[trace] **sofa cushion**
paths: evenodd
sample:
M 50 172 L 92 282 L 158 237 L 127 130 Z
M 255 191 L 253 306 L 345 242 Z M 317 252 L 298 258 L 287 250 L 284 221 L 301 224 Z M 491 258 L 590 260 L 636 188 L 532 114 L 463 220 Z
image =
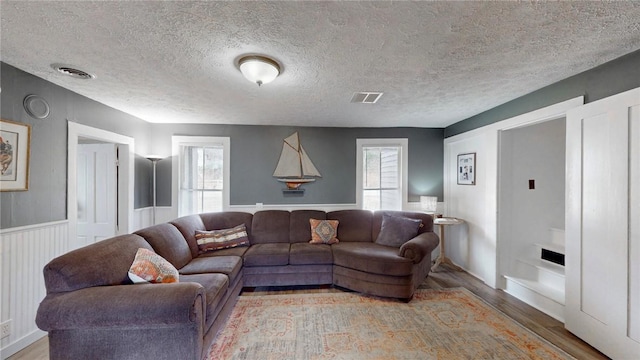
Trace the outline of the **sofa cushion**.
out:
M 213 251 L 204 253 L 199 255 L 198 257 L 206 257 L 227 256 L 234 256 L 243 257 L 246 252 L 249 248 L 248 246 L 242 246 L 240 247 L 230 248 Z
M 317 210 L 295 210 L 290 213 L 290 243 L 308 243 L 311 238 L 311 232 L 309 220 L 312 219 L 326 220 L 326 212 Z
M 267 210 L 257 212 L 254 214 L 252 222 L 252 231 L 251 244 L 280 243 L 289 243 L 290 212 L 282 210 Z
M 309 242 L 311 244 L 334 244 L 339 242 L 337 237 L 337 232 L 339 221 L 337 220 L 324 220 L 310 219 L 311 239 Z
M 179 269 L 191 261 L 192 257 L 190 248 L 185 239 L 177 228 L 171 224 L 167 223 L 163 223 L 139 230 L 135 234 L 143 237 L 153 248 L 156 253 L 164 258 L 177 268 Z
M 368 210 L 341 210 L 339 211 L 328 212 L 326 218 L 329 220 L 338 220 L 340 224 L 338 231 L 337 237 L 342 242 L 372 242 L 371 230 L 373 213 Z
M 405 217 L 395 216 L 384 214 L 382 222 L 381 230 L 376 239 L 375 243 L 382 245 L 394 247 L 398 248 L 408 241 L 416 236 L 422 223 L 421 219 L 414 219 Z
M 252 235 L 251 231 L 253 214 L 244 212 L 235 212 L 227 211 L 225 212 L 220 212 L 204 213 L 199 215 L 201 218 L 205 228 L 204 230 L 215 230 L 231 228 L 244 223 L 249 236 L 250 242 Z
M 290 245 L 289 264 L 294 265 L 330 264 L 333 262 L 333 257 L 331 249 L 331 246 L 324 244 L 295 243 Z
M 208 330 L 216 318 L 220 311 L 220 308 L 224 306 L 223 300 L 226 292 L 229 286 L 229 279 L 227 275 L 216 273 L 212 273 L 208 274 L 201 274 L 181 275 L 181 282 L 194 282 L 203 286 L 205 291 L 206 301 L 205 333 Z
M 128 270 L 133 262 L 138 248 L 153 249 L 141 236 L 129 234 L 111 238 L 71 251 L 52 260 L 45 266 L 43 272 L 47 294 L 72 291 L 95 286 L 101 286 L 131 284 L 128 274 Z
M 413 274 L 413 262 L 409 259 L 404 258 L 398 255 L 398 249 L 374 243 L 340 242 L 342 243 L 331 245 L 333 253 L 334 265 L 340 266 L 370 273 L 392 276 L 404 276 Z
M 205 231 L 206 229 L 203 222 L 201 217 L 198 214 L 181 217 L 170 222 L 173 225 L 179 230 L 187 242 L 192 254 L 193 258 L 197 257 L 199 253 L 197 242 L 195 238 L 195 231 Z
M 227 229 L 204 231 L 197 230 L 195 235 L 198 245 L 199 253 L 237 247 L 240 246 L 248 246 L 249 242 L 248 235 L 244 223 L 237 226 L 229 229 Z
M 129 277 L 133 283 L 173 283 L 179 281 L 179 275 L 178 271 L 171 263 L 152 251 L 144 248 L 139 248 L 137 252 L 134 260 L 128 272 Z
M 268 244 L 256 244 L 251 246 L 244 255 L 244 265 L 249 267 L 252 266 L 270 266 L 287 265 L 289 261 L 290 243 L 270 243 Z
M 242 258 L 235 256 L 218 256 L 214 257 L 199 257 L 194 259 L 188 264 L 178 271 L 182 275 L 198 274 L 211 273 L 222 273 L 229 276 L 229 281 L 233 284 L 241 272 L 243 263 Z

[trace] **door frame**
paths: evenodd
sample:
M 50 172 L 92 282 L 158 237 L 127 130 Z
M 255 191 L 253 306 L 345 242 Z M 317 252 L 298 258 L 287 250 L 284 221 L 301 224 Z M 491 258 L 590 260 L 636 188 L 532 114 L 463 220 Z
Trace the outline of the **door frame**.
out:
M 77 237 L 77 161 L 78 139 L 82 137 L 116 144 L 119 150 L 118 192 L 118 227 L 115 234 L 119 235 L 133 232 L 134 184 L 134 156 L 135 142 L 133 138 L 108 131 L 68 121 L 68 147 L 67 170 L 67 218 L 69 222 L 69 235 L 72 245 L 69 250 L 74 249 L 85 244 L 78 244 Z
M 505 261 L 502 246 L 503 239 L 498 231 L 500 227 L 500 213 L 498 193 L 499 181 L 499 135 L 501 131 L 555 119 L 565 116 L 568 110 L 584 104 L 584 95 L 567 100 L 500 121 L 444 139 L 444 180 L 445 214 L 460 217 L 466 220 L 467 239 L 460 246 L 467 247 L 469 253 L 475 252 L 476 260 L 460 264 L 467 271 L 493 288 L 504 289 L 505 282 L 502 276 Z M 456 180 L 456 167 L 457 155 L 462 148 L 467 152 L 478 152 L 478 157 L 482 156 L 483 173 L 479 179 L 483 182 L 471 187 L 458 186 Z M 483 213 L 470 211 L 475 207 L 484 209 Z M 481 263 L 476 259 L 481 257 Z

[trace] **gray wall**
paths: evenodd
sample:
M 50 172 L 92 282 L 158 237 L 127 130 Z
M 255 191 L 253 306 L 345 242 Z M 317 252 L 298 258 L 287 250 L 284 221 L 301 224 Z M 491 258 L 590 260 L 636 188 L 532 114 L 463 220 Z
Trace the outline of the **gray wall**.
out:
M 153 141 L 155 149 L 166 149 L 167 154 L 171 146 L 171 135 L 214 135 L 231 137 L 231 204 L 246 205 L 261 202 L 267 204 L 349 204 L 355 202 L 355 138 L 409 137 L 409 189 L 410 201 L 417 201 L 420 194 L 437 195 L 442 201 L 443 187 L 443 129 L 390 128 L 386 129 L 334 128 L 305 128 L 257 126 L 211 125 L 174 125 L 151 124 L 70 91 L 0 61 L 0 114 L 2 118 L 32 125 L 29 191 L 0 193 L 0 228 L 8 228 L 49 222 L 66 219 L 67 141 L 67 120 L 135 138 L 136 153 L 145 154 Z M 271 177 L 280 153 L 283 138 L 299 130 L 304 146 L 323 176 L 318 182 L 304 186 L 308 189 L 303 197 L 284 197 L 281 190 L 282 186 Z M 152 181 L 151 162 L 136 154 L 135 164 L 134 207 L 139 208 L 152 206 Z M 158 206 L 171 206 L 171 158 L 158 162 Z M 51 113 L 45 120 L 32 119 L 21 106 L 24 96 L 36 93 L 50 104 Z
M 445 129 L 445 137 L 449 137 L 503 120 L 541 108 L 579 96 L 585 95 L 585 103 L 591 102 L 635 88 L 640 87 L 640 49 L 634 52 L 574 76 L 558 82 L 499 106 L 454 124 Z
M 159 143 L 171 144 L 171 135 L 225 136 L 231 138 L 231 174 L 230 205 L 281 204 L 355 204 L 356 170 L 356 138 L 409 138 L 409 152 L 408 187 L 409 201 L 418 201 L 420 195 L 435 195 L 443 200 L 443 129 L 409 128 L 348 128 L 216 125 L 191 125 L 159 124 L 154 126 L 153 138 L 156 149 Z M 282 148 L 283 139 L 297 131 L 299 133 L 302 144 L 322 176 L 313 183 L 304 185 L 305 191 L 303 196 L 284 195 L 281 190 L 285 186 L 272 176 Z M 171 202 L 171 159 L 159 161 L 158 172 L 158 206 L 169 206 Z
M 0 228 L 8 228 L 42 223 L 66 219 L 67 141 L 67 120 L 106 130 L 135 138 L 136 146 L 144 146 L 150 125 L 142 120 L 94 101 L 4 63 L 0 63 L 0 117 L 4 119 L 29 124 L 31 128 L 31 138 L 28 191 L 0 192 Z M 30 94 L 35 94 L 44 98 L 50 106 L 50 115 L 45 119 L 34 119 L 27 114 L 22 105 L 24 97 Z M 149 206 L 149 198 L 136 196 L 136 207 Z M 142 168 L 136 170 L 139 179 L 144 179 L 142 174 L 151 172 Z

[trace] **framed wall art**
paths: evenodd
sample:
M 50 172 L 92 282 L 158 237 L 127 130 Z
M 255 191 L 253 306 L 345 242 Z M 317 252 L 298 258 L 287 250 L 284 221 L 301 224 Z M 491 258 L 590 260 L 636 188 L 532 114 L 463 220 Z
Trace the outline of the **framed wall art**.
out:
M 28 185 L 30 142 L 30 126 L 22 123 L 14 122 L 2 119 L 0 122 L 0 191 L 24 191 L 28 190 Z
M 466 153 L 464 154 L 459 154 L 457 157 L 457 184 L 462 185 L 476 185 L 476 153 Z

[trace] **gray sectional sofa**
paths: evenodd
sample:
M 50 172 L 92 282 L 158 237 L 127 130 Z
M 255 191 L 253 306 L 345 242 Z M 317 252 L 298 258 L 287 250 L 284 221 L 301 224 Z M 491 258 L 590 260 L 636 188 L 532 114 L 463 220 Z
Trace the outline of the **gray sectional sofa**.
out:
M 149 227 L 132 234 L 114 237 L 70 252 L 53 260 L 43 268 L 47 293 L 38 310 L 36 322 L 39 328 L 49 333 L 50 359 L 200 359 L 206 357 L 208 349 L 233 307 L 243 287 L 330 284 L 367 294 L 410 300 L 414 292 L 430 271 L 431 253 L 439 244 L 431 216 L 424 213 L 354 210 L 328 212 L 312 210 L 286 211 L 269 210 L 255 213 L 232 212 L 210 213 L 182 217 L 170 222 Z M 168 284 L 132 284 L 127 275 L 138 248 L 149 249 L 166 259 L 179 271 L 179 282 Z M 226 229 L 245 223 L 250 245 L 200 253 L 195 236 L 196 231 Z M 398 247 L 376 244 L 383 224 L 383 216 L 419 219 L 423 222 L 417 235 Z M 338 244 L 310 244 L 311 234 L 309 219 L 338 220 Z

